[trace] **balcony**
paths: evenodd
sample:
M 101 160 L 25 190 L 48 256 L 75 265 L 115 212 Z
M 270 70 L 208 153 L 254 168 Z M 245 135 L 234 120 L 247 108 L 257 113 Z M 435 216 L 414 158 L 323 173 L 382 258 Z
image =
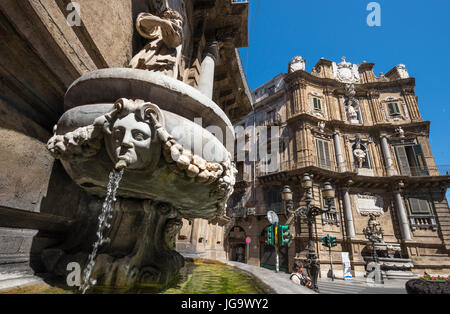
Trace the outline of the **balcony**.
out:
M 326 212 L 322 214 L 322 223 L 323 225 L 328 224 L 340 226 L 340 216 L 338 212 L 334 210 L 335 211 L 332 211 Z
M 414 231 L 418 229 L 430 229 L 434 231 L 436 231 L 438 227 L 436 221 L 435 217 L 430 215 L 412 215 L 409 217 L 410 221 L 410 225 L 412 230 Z

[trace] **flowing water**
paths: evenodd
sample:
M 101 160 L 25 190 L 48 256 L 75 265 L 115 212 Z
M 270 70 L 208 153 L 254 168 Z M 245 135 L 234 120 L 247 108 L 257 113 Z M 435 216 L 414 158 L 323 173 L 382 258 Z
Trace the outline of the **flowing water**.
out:
M 98 250 L 103 244 L 107 243 L 111 240 L 106 237 L 104 233 L 111 227 L 110 222 L 113 216 L 113 205 L 116 200 L 116 192 L 119 186 L 120 181 L 123 175 L 124 170 L 123 167 L 120 171 L 112 170 L 109 175 L 109 182 L 107 188 L 107 192 L 102 208 L 102 210 L 98 218 L 97 241 L 93 244 L 93 248 L 92 252 L 89 256 L 89 261 L 83 273 L 83 277 L 82 284 L 79 289 L 83 294 L 88 290 L 90 286 L 96 284 L 96 280 L 90 278 L 93 268 L 95 264 L 95 260 Z

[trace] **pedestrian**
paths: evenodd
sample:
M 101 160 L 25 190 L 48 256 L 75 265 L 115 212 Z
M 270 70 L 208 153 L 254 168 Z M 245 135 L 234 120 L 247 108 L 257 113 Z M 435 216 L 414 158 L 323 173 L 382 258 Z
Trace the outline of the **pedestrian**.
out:
M 289 279 L 298 285 L 301 285 L 311 289 L 315 288 L 313 287 L 311 279 L 307 276 L 303 274 L 303 263 L 301 262 L 296 262 L 294 266 L 294 271 L 291 275 Z

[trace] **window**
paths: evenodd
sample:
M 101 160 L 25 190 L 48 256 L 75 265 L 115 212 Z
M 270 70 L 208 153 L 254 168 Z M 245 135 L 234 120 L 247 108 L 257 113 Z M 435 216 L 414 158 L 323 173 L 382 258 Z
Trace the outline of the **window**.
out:
M 390 116 L 397 116 L 401 115 L 401 114 L 398 103 L 394 102 L 390 103 L 388 103 L 387 106 L 388 112 Z
M 267 116 L 266 120 L 269 122 L 274 122 L 275 120 L 275 110 L 270 110 L 272 111 L 267 112 Z
M 410 197 L 409 200 L 410 210 L 412 215 L 416 214 L 417 215 L 430 215 L 430 208 L 427 199 L 423 198 L 414 198 Z
M 313 105 L 314 111 L 318 111 L 321 112 L 322 110 L 321 103 L 321 99 L 319 98 L 313 97 Z
M 267 206 L 267 210 L 273 210 L 277 212 L 281 211 L 281 187 L 279 188 L 274 188 L 267 190 L 264 191 L 265 202 Z
M 413 176 L 427 176 L 429 175 L 421 145 L 415 145 L 395 146 L 396 155 L 400 170 L 402 175 Z
M 326 141 L 317 139 L 316 141 L 317 145 L 318 163 L 318 167 L 326 169 L 331 170 L 331 164 L 329 148 L 329 143 Z

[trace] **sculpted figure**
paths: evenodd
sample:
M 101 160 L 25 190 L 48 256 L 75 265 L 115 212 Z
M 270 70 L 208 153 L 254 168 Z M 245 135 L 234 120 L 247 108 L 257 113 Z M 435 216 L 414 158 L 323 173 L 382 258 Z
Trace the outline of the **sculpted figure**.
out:
M 352 105 L 348 105 L 347 110 L 348 115 L 348 119 L 349 121 L 356 120 L 357 120 L 357 113 L 355 109 Z
M 362 168 L 364 162 L 367 156 L 366 157 L 366 153 L 362 148 L 361 150 L 360 138 L 358 135 L 356 138 L 356 142 L 355 147 L 353 151 L 353 154 L 357 162 L 357 166 L 360 168 Z
M 350 121 L 354 120 L 358 120 L 357 109 L 359 109 L 360 105 L 360 104 L 358 100 L 355 96 L 356 92 L 354 88 L 354 84 L 346 84 L 345 87 L 345 93 L 346 99 L 345 101 L 347 106 L 347 110 L 348 120 Z
M 305 61 L 301 56 L 297 56 L 293 58 L 289 64 L 289 73 L 291 73 L 300 70 L 305 70 Z
M 161 72 L 166 75 L 177 78 L 178 74 L 179 52 L 176 48 L 181 45 L 183 36 L 183 18 L 179 13 L 167 7 L 165 10 L 155 15 L 148 13 L 140 13 L 137 18 L 136 23 L 136 27 L 139 34 L 145 38 L 150 39 L 146 45 L 137 55 L 132 58 L 129 65 L 131 68 L 148 70 L 155 72 Z

